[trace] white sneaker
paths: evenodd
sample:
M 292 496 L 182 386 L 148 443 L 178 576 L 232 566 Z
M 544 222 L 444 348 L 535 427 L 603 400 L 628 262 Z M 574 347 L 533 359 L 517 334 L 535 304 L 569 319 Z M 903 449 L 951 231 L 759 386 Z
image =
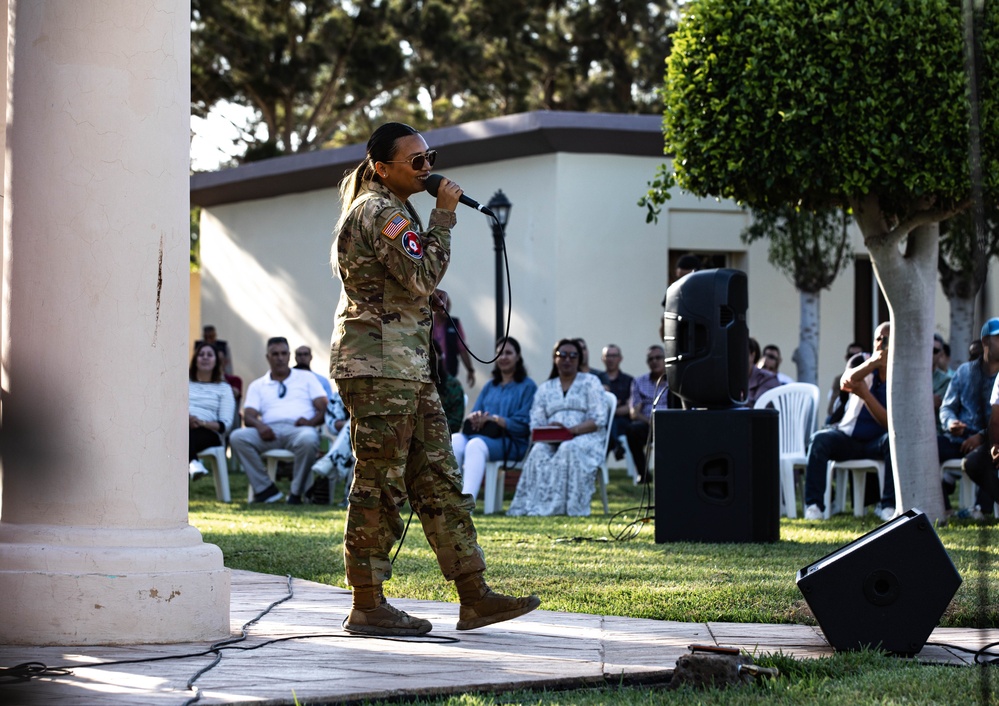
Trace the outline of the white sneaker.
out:
M 189 462 L 189 473 L 191 480 L 196 480 L 203 476 L 210 474 L 207 469 L 199 459 L 195 459 Z
M 330 455 L 327 455 L 315 462 L 311 468 L 312 472 L 324 477 L 329 477 L 333 469 L 333 462 Z
M 894 518 L 897 510 L 893 507 L 883 507 L 876 509 L 876 514 L 883 522 L 887 522 Z
M 809 520 L 820 520 L 824 518 L 824 513 L 816 504 L 812 504 L 807 507 L 804 514 L 804 519 Z

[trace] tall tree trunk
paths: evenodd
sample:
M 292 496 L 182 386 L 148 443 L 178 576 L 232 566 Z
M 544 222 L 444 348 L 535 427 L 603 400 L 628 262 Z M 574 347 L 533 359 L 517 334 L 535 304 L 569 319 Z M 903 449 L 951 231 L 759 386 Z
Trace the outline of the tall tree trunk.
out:
M 949 299 L 949 326 L 950 326 L 948 343 L 951 349 L 952 367 L 956 368 L 959 364 L 965 362 L 968 357 L 968 349 L 972 341 L 979 338 L 979 331 L 975 330 L 975 305 L 976 297 L 964 298 L 951 295 Z
M 931 374 L 932 366 L 933 305 L 936 285 L 936 268 L 939 239 L 938 223 L 915 227 L 905 240 L 903 254 L 897 240 L 882 233 L 864 233 L 876 275 L 887 300 L 891 321 L 888 373 L 888 417 L 897 511 L 919 508 L 933 521 L 943 518 L 944 511 L 933 415 Z
M 817 373 L 819 344 L 820 340 L 820 292 L 811 293 L 799 290 L 800 310 L 799 343 L 792 358 L 797 368 L 797 381 L 818 385 Z

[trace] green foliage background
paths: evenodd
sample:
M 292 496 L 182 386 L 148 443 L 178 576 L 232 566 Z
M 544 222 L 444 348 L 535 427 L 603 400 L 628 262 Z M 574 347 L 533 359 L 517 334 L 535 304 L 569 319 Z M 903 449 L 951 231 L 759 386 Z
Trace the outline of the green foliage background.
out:
M 839 0 L 700 0 L 690 3 L 674 37 L 674 52 L 669 56 L 664 95 L 666 152 L 674 154 L 678 185 L 696 194 L 728 197 L 760 209 L 789 204 L 811 208 L 844 203 L 850 196 L 877 194 L 886 213 L 902 216 L 913 202 L 933 194 L 939 206 L 969 198 L 968 125 L 961 4 L 952 0 L 869 0 L 845 3 Z M 982 43 L 982 133 L 987 193 L 994 198 L 999 182 L 999 124 L 996 110 L 999 7 L 989 2 L 980 24 Z

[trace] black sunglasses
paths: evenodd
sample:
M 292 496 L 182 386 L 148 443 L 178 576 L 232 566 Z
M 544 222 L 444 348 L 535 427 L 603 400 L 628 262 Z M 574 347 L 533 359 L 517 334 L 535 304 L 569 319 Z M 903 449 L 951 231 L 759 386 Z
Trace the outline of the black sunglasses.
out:
M 429 151 L 415 155 L 410 159 L 406 160 L 392 161 L 385 161 L 386 164 L 397 163 L 407 163 L 411 165 L 414 170 L 422 170 L 428 163 L 430 167 L 434 166 L 437 156 L 437 150 L 429 150 Z
M 559 351 L 555 353 L 555 357 L 561 358 L 576 359 L 579 357 L 579 353 L 574 351 L 572 352 L 563 352 Z
M 283 381 L 279 381 L 278 397 L 283 398 L 287 392 L 287 388 Z

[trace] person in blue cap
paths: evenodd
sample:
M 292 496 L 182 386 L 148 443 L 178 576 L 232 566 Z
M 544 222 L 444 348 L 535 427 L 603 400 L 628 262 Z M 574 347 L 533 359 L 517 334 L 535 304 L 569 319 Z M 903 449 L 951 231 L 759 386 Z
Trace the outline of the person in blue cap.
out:
M 978 385 L 970 390 L 972 394 L 966 395 L 970 402 L 980 406 L 980 420 L 973 427 L 964 428 L 967 450 L 963 454 L 962 468 L 979 486 L 976 496 L 975 508 L 966 508 L 971 516 L 979 519 L 993 511 L 994 504 L 999 498 L 999 481 L 996 470 L 996 460 L 999 456 L 999 392 L 996 388 L 997 373 L 999 369 L 999 318 L 992 318 L 985 322 L 981 331 L 983 354 L 981 359 L 963 364 L 955 374 L 941 409 L 941 423 L 949 430 L 955 427 L 959 432 L 962 427 L 946 424 L 944 412 L 958 376 L 967 369 L 968 375 L 978 372 L 971 380 Z M 962 388 L 958 388 L 954 394 L 962 393 Z

